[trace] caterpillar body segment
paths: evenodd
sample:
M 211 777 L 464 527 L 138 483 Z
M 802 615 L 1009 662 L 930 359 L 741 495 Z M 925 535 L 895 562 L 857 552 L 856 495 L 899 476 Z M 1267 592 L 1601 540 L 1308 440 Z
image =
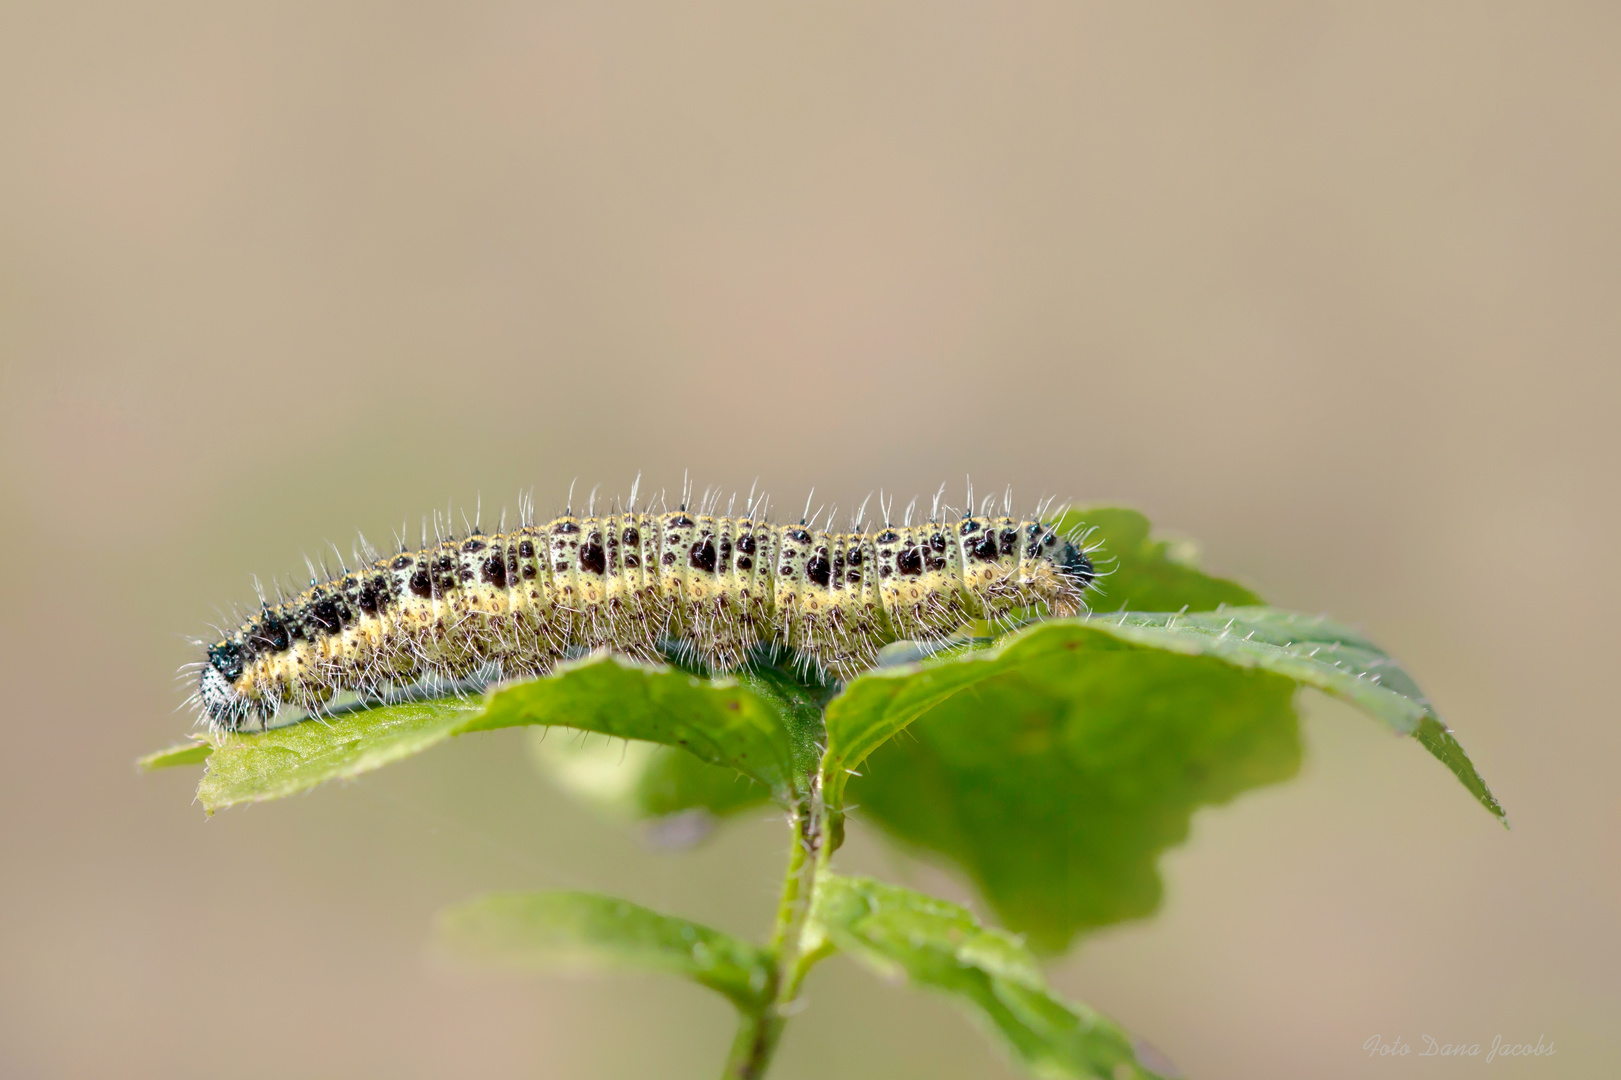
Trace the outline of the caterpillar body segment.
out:
M 874 665 L 880 646 L 899 639 L 939 640 L 973 619 L 997 620 L 1020 608 L 1077 615 L 1096 576 L 1087 552 L 1040 520 L 984 516 L 841 533 L 761 521 L 753 504 L 741 518 L 686 511 L 569 516 L 508 531 L 447 539 L 316 582 L 293 599 L 271 605 L 208 648 L 194 698 L 215 731 L 265 725 L 285 705 L 316 714 L 338 692 L 373 694 L 415 683 L 490 675 L 499 679 L 545 674 L 563 657 L 604 649 L 653 662 L 663 641 L 680 641 L 713 671 L 733 671 L 761 644 L 783 647 L 845 680 Z

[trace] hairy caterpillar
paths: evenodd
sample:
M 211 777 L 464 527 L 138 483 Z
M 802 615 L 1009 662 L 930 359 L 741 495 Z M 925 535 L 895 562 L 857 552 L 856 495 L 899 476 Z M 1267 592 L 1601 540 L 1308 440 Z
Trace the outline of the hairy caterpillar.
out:
M 273 605 L 261 596 L 261 611 L 208 647 L 192 700 L 215 731 L 238 730 L 252 718 L 264 727 L 285 703 L 315 714 L 340 691 L 379 695 L 391 687 L 484 674 L 496 679 L 544 674 L 562 657 L 604 648 L 642 659 L 657 659 L 660 644 L 674 639 L 715 672 L 734 670 L 759 645 L 781 646 L 844 680 L 873 665 L 880 645 L 902 639 L 939 640 L 972 619 L 997 620 L 1020 608 L 1076 615 L 1096 575 L 1081 535 L 1059 536 L 1040 510 L 1030 519 L 991 515 L 968 512 L 951 522 L 941 521 L 938 495 L 930 521 L 889 524 L 869 533 L 858 514 L 849 532 L 830 532 L 805 523 L 772 526 L 752 497 L 743 516 L 718 515 L 713 500 L 660 513 L 636 512 L 634 488 L 628 509 L 536 523 L 527 504 L 519 528 L 486 534 L 479 528 L 383 559 L 367 547 L 361 567 L 321 578 L 312 570 L 309 589 Z

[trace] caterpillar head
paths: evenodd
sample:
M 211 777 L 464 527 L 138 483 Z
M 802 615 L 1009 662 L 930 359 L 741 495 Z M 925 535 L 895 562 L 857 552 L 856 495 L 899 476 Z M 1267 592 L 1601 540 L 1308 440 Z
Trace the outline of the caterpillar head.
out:
M 210 727 L 217 731 L 239 729 L 242 723 L 253 711 L 253 702 L 237 689 L 235 683 L 241 678 L 244 667 L 244 657 L 241 642 L 228 640 L 209 647 L 206 662 L 202 668 L 199 678 L 198 697 Z

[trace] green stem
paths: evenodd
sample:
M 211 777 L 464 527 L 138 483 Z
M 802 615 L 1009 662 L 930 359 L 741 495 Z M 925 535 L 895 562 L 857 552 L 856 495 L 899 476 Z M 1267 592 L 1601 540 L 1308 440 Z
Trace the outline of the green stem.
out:
M 768 1006 L 761 1010 L 740 1013 L 739 1028 L 723 1074 L 723 1080 L 758 1080 L 764 1076 L 782 1029 L 782 1019 L 774 1015 L 774 1009 Z
M 776 958 L 773 995 L 761 1008 L 741 1013 L 739 1028 L 723 1076 L 727 1080 L 758 1080 L 765 1075 L 785 1024 L 788 1011 L 810 966 L 820 957 L 820 953 L 804 953 L 803 940 L 817 873 L 827 867 L 826 820 L 819 779 L 813 780 L 813 792 L 796 806 L 792 821 L 793 837 L 783 887 L 769 948 Z

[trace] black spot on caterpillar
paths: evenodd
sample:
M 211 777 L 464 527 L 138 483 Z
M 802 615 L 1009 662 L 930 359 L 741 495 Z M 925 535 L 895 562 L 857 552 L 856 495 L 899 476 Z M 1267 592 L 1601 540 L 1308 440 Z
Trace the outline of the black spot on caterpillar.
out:
M 366 552 L 364 567 L 312 583 L 302 594 L 270 604 L 207 648 L 193 700 L 213 730 L 239 730 L 253 720 L 265 727 L 285 704 L 316 714 L 341 691 L 373 695 L 410 684 L 484 677 L 498 680 L 546 674 L 561 657 L 605 649 L 647 661 L 658 660 L 661 642 L 677 641 L 716 673 L 734 670 L 759 645 L 783 647 L 843 680 L 873 666 L 880 646 L 899 639 L 939 640 L 973 619 L 997 621 L 1022 608 L 1062 615 L 1080 613 L 1096 575 L 1081 532 L 1059 537 L 1040 511 L 1030 519 L 968 513 L 953 528 L 936 521 L 886 525 L 874 539 L 855 521 L 846 533 L 816 529 L 815 522 L 773 527 L 753 502 L 740 518 L 713 514 L 711 505 L 659 514 L 632 511 L 578 518 L 570 514 L 541 525 L 526 519 L 515 531 L 447 538 L 385 559 Z

